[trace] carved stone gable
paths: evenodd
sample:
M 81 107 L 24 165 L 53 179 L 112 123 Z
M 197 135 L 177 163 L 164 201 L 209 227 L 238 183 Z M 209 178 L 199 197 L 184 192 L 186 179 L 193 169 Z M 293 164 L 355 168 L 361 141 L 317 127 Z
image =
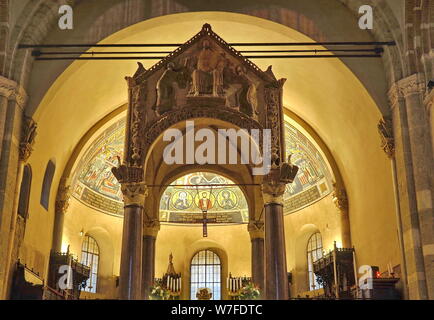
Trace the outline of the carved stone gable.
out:
M 283 161 L 282 149 L 284 144 L 282 138 L 282 103 L 281 99 L 284 80 L 277 81 L 270 68 L 264 72 L 230 46 L 212 30 L 210 24 L 205 24 L 199 33 L 148 70 L 140 64 L 134 75 L 126 78 L 129 89 L 129 100 L 126 148 L 124 155 L 124 165 L 139 168 L 143 166 L 149 148 L 153 141 L 169 127 L 179 122 L 198 117 L 211 117 L 231 123 L 242 129 L 258 129 L 271 128 L 273 163 L 273 168 L 277 168 Z

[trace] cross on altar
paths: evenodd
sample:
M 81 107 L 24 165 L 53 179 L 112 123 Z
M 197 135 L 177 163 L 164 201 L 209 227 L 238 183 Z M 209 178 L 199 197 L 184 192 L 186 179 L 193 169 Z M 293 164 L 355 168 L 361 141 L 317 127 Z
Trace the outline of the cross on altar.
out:
M 203 215 L 203 218 L 201 219 L 194 219 L 195 223 L 202 223 L 203 225 L 203 237 L 207 237 L 207 223 L 214 223 L 216 222 L 216 218 L 207 219 L 207 211 L 202 211 Z

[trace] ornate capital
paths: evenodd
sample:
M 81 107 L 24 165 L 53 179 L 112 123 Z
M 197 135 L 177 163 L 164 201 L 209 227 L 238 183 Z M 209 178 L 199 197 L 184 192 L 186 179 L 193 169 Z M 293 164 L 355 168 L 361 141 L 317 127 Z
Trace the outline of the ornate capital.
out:
M 263 195 L 264 200 L 264 204 L 273 203 L 283 204 L 283 195 L 285 191 L 286 187 L 285 183 L 270 181 L 272 182 L 267 182 L 262 184 L 261 186 L 261 190 Z
M 145 214 L 145 216 L 143 224 L 143 232 L 144 236 L 149 236 L 156 237 L 160 229 L 160 221 L 159 223 L 158 219 L 152 219 L 148 218 Z
M 424 77 L 419 74 L 414 74 L 410 76 L 400 80 L 398 82 L 399 89 L 401 94 L 405 97 L 406 97 L 413 94 L 419 93 L 424 94 L 426 90 L 426 84 L 424 78 Z
M 0 76 L 0 96 L 4 96 L 5 97 L 9 100 L 15 100 L 20 107 L 23 108 L 27 100 L 27 95 L 24 89 L 18 84 L 14 81 L 4 77 Z
M 393 158 L 395 150 L 395 146 L 393 133 L 393 129 L 392 120 L 387 117 L 382 118 L 384 119 L 380 119 L 378 126 L 378 130 L 380 135 L 381 141 L 381 146 L 384 151 L 389 158 Z
M 248 230 L 251 239 L 262 238 L 264 238 L 264 221 L 260 220 L 254 220 L 256 221 L 251 220 L 248 225 Z
M 340 212 L 344 214 L 347 213 L 349 208 L 347 195 L 345 189 L 337 187 L 336 183 L 333 184 L 334 190 L 332 194 L 332 200 Z
M 62 177 L 60 181 L 56 197 L 55 206 L 55 212 L 57 213 L 61 213 L 65 214 L 69 206 L 70 194 L 70 187 L 67 183 L 67 179 L 66 177 Z
M 134 205 L 143 206 L 145 198 L 146 198 L 148 194 L 148 190 L 145 184 L 146 183 L 134 183 L 129 182 L 127 183 L 121 183 L 121 190 L 123 194 L 124 202 L 125 205 Z
M 4 77 L 0 76 L 0 96 L 6 97 L 8 100 L 13 93 L 14 93 L 17 86 L 17 84 L 16 82 Z
M 390 104 L 392 108 L 396 106 L 400 100 L 405 98 L 410 95 L 414 94 L 419 93 L 423 95 L 426 91 L 426 84 L 424 80 L 424 77 L 419 74 L 414 74 L 410 76 L 402 79 L 393 84 L 388 93 L 389 99 Z
M 124 165 L 121 165 L 117 167 L 113 167 L 111 170 L 113 174 L 120 183 L 138 183 L 143 181 L 143 168 L 139 167 L 128 166 Z M 118 161 L 120 162 L 120 160 L 118 157 Z
M 19 151 L 19 156 L 21 161 L 26 162 L 30 156 L 32 151 L 33 151 L 33 145 L 35 140 L 37 125 L 33 120 L 31 117 L 24 116 L 23 119 L 22 129 L 22 133 Z

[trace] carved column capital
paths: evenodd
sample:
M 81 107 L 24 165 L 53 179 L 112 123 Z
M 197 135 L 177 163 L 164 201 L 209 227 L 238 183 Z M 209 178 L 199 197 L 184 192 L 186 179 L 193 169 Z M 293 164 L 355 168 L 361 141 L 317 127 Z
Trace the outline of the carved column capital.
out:
M 334 190 L 332 194 L 332 200 L 338 209 L 341 213 L 346 214 L 348 211 L 349 207 L 347 195 L 345 189 L 336 187 L 338 186 L 335 184 L 337 183 L 333 184 Z
M 119 182 L 120 183 L 139 183 L 143 181 L 143 174 L 144 172 L 142 167 L 129 166 L 122 164 L 117 167 L 113 167 L 111 170 L 113 174 Z
M 400 80 L 397 82 L 401 94 L 405 97 L 406 97 L 413 94 L 419 93 L 424 94 L 426 89 L 426 84 L 424 78 L 421 74 L 414 74 L 410 76 Z
M 261 190 L 263 195 L 264 200 L 264 204 L 273 203 L 283 204 L 283 195 L 285 191 L 286 187 L 285 183 L 270 181 L 272 182 L 267 182 L 262 184 L 261 186 Z
M 6 97 L 8 100 L 10 97 L 14 92 L 16 88 L 17 84 L 16 82 L 7 78 L 0 76 L 0 96 Z
M 391 87 L 388 93 L 389 101 L 392 108 L 398 105 L 399 101 L 413 94 L 419 93 L 423 95 L 426 91 L 426 84 L 424 78 L 421 74 L 413 74 L 394 83 Z
M 146 198 L 148 194 L 148 190 L 146 184 L 142 182 L 125 182 L 121 183 L 121 190 L 123 194 L 124 204 L 125 206 L 134 205 L 143 206 L 145 198 Z
M 24 89 L 24 88 L 14 81 L 4 77 L 0 76 L 0 96 L 4 96 L 5 97 L 9 100 L 13 100 L 22 108 L 24 108 L 24 106 L 27 101 L 28 96 L 27 95 Z
M 248 225 L 248 231 L 252 240 L 257 238 L 261 238 L 263 239 L 265 234 L 264 229 L 264 221 L 260 220 L 254 220 L 256 221 L 251 220 Z
M 66 177 L 62 177 L 60 181 L 56 197 L 55 206 L 55 212 L 57 213 L 61 213 L 65 214 L 69 206 L 70 194 L 70 187 L 67 183 L 67 179 Z
M 33 149 L 33 145 L 35 141 L 37 125 L 31 117 L 23 116 L 22 130 L 20 131 L 22 132 L 19 150 L 19 156 L 21 161 L 26 162 L 30 156 Z
M 381 146 L 384 151 L 389 158 L 393 158 L 395 150 L 395 145 L 393 133 L 393 128 L 392 121 L 389 117 L 385 117 L 381 119 L 380 120 L 378 126 L 377 125 L 381 140 Z
M 160 222 L 156 219 L 150 219 L 145 216 L 143 226 L 143 232 L 144 236 L 149 236 L 154 237 L 156 238 L 158 233 L 160 229 Z

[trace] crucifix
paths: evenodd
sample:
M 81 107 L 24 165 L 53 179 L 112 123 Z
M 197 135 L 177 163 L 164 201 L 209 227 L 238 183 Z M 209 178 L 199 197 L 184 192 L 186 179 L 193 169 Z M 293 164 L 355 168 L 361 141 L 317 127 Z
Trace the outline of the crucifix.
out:
M 202 192 L 201 195 L 202 196 L 199 200 L 198 202 L 198 206 L 201 210 L 203 215 L 202 219 L 195 219 L 196 224 L 197 223 L 202 223 L 203 225 L 203 237 L 207 237 L 208 233 L 207 232 L 207 223 L 214 223 L 216 222 L 216 218 L 209 219 L 207 218 L 207 214 L 208 210 L 212 208 L 213 205 L 211 201 L 210 197 L 208 197 L 206 192 Z M 210 194 L 211 196 L 211 192 L 210 190 Z

